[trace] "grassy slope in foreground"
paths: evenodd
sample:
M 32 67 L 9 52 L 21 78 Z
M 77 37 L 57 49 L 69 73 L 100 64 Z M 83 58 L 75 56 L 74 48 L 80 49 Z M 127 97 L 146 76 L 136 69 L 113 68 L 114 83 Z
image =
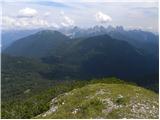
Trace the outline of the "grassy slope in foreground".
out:
M 59 95 L 59 96 L 53 99 L 52 100 L 50 109 L 46 112 L 36 117 L 39 118 L 158 118 L 158 94 L 140 87 L 137 87 L 132 85 L 118 84 L 110 84 L 98 83 L 96 84 L 91 84 L 81 88 L 75 89 L 67 93 Z

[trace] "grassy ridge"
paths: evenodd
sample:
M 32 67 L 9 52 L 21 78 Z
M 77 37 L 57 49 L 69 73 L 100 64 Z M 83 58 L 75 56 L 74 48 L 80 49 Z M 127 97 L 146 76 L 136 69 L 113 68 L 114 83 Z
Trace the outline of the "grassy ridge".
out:
M 107 83 L 111 84 L 114 83 L 121 84 L 125 84 L 127 83 L 123 81 L 115 78 L 106 78 L 102 79 L 98 79 L 86 81 L 74 80 L 76 81 L 63 81 L 65 82 L 58 83 L 52 87 L 40 92 L 35 92 L 31 94 L 27 94 L 26 97 L 23 95 L 13 99 L 12 98 L 8 100 L 2 101 L 2 118 L 30 118 L 34 117 L 39 114 L 49 109 L 49 103 L 51 99 L 59 95 L 60 94 L 67 92 L 76 88 L 79 88 L 84 86 L 88 84 L 103 83 Z
M 36 117 L 38 118 L 53 119 L 85 119 L 94 118 L 94 119 L 101 118 L 110 119 L 131 118 L 142 118 L 140 119 L 148 118 L 146 119 L 151 118 L 153 119 L 158 118 L 158 94 L 152 92 L 143 88 L 131 85 L 123 84 L 114 84 L 99 83 L 95 84 L 91 84 L 84 86 L 85 87 L 75 89 L 67 93 L 63 94 L 60 95 L 53 99 L 52 100 L 51 104 L 51 108 L 46 112 Z

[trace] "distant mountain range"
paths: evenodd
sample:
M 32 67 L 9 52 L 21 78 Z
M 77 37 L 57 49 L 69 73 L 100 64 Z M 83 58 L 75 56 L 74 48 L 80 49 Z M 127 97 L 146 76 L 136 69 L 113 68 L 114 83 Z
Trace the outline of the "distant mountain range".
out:
M 20 39 L 16 41 L 10 46 L 4 50 L 4 53 L 10 54 L 16 56 L 35 57 L 33 58 L 38 57 L 50 56 L 48 55 L 56 53 L 58 49 L 63 49 L 60 47 L 64 47 L 61 45 L 65 44 L 63 45 L 67 44 L 67 43 L 69 39 L 68 37 L 60 33 L 60 32 L 48 30 L 44 30 L 46 31 L 41 31 L 34 34 Z
M 158 42 L 159 36 L 153 33 L 145 31 L 139 30 L 123 30 L 125 29 L 121 26 L 114 27 L 110 26 L 109 26 L 106 28 L 102 26 L 94 26 L 94 27 L 86 29 L 78 28 L 80 27 L 67 28 L 59 29 L 58 31 L 62 33 L 72 39 L 92 37 L 92 36 L 103 35 L 107 34 L 113 38 L 122 40 L 126 41 L 135 47 L 139 49 L 141 49 L 141 51 L 147 51 L 147 53 L 154 55 L 158 58 L 158 48 L 159 40 Z M 42 29 L 36 29 L 34 30 L 22 30 L 6 31 L 2 31 L 2 50 L 3 50 L 9 46 L 16 41 L 20 39 L 35 33 L 39 31 L 42 31 Z
M 55 66 L 50 68 L 46 71 L 41 71 L 41 75 L 50 79 L 63 79 L 67 78 L 74 79 L 86 79 L 97 78 L 101 77 L 114 76 L 126 80 L 131 81 L 144 86 L 156 85 L 158 82 L 158 36 L 155 35 L 149 32 L 140 31 L 136 30 L 130 31 L 125 31 L 122 27 L 118 27 L 115 29 L 111 27 L 107 29 L 97 26 L 90 30 L 89 30 L 83 34 L 82 33 L 83 30 L 79 30 L 79 28 L 73 28 L 73 32 L 78 34 L 73 37 L 69 37 L 57 31 L 48 30 L 44 30 L 28 36 L 17 40 L 3 51 L 3 53 L 13 56 L 19 56 L 40 59 L 45 63 Z M 109 33 L 105 33 L 106 30 Z
M 40 30 L 2 30 L 1 37 L 2 41 L 1 39 L 2 48 L 1 46 L 2 50 L 3 50 L 9 46 L 15 41 L 19 39 L 27 36 L 35 33 L 39 31 Z
M 154 54 L 157 58 L 158 52 L 158 48 L 159 40 L 158 42 L 159 36 L 154 34 L 150 32 L 139 30 L 123 30 L 125 29 L 121 26 L 114 27 L 110 26 L 109 26 L 106 28 L 102 26 L 94 26 L 93 28 L 83 29 L 76 27 L 75 27 L 71 29 L 61 29 L 60 31 L 66 35 L 71 37 L 72 38 L 78 38 L 89 37 L 94 36 L 107 34 L 113 38 L 122 40 L 126 41 L 137 48 L 143 50 L 143 51 L 147 51 L 150 54 Z

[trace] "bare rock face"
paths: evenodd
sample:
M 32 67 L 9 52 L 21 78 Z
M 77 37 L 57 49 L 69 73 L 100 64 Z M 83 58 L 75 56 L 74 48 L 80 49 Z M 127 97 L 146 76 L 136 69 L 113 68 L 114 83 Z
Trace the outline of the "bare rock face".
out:
M 159 111 L 158 94 L 140 87 L 135 86 L 131 85 L 121 84 L 105 84 L 99 83 L 101 84 L 93 84 L 77 89 L 75 89 L 67 93 L 58 96 L 51 101 L 51 105 L 50 109 L 46 112 L 36 117 L 41 118 L 91 118 L 98 119 L 102 118 L 107 119 L 113 118 L 114 119 L 118 118 L 120 119 L 124 118 L 145 119 L 157 119 L 158 117 Z

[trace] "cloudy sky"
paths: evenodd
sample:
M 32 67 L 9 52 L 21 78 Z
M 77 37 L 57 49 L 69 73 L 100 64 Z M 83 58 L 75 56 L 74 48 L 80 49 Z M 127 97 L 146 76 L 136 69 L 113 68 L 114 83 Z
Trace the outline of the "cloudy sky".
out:
M 134 29 L 134 28 L 147 30 L 157 32 L 158 30 L 158 0 L 121 0 L 121 2 L 117 2 L 120 0 L 83 0 L 76 2 L 73 0 L 5 0 L 1 1 L 2 5 L 2 11 L 1 15 L 2 19 L 2 29 L 22 29 L 45 28 L 56 28 L 76 26 L 83 27 L 81 28 L 91 27 L 95 25 L 101 25 L 105 26 L 112 25 L 114 26 L 121 25 L 129 29 Z

